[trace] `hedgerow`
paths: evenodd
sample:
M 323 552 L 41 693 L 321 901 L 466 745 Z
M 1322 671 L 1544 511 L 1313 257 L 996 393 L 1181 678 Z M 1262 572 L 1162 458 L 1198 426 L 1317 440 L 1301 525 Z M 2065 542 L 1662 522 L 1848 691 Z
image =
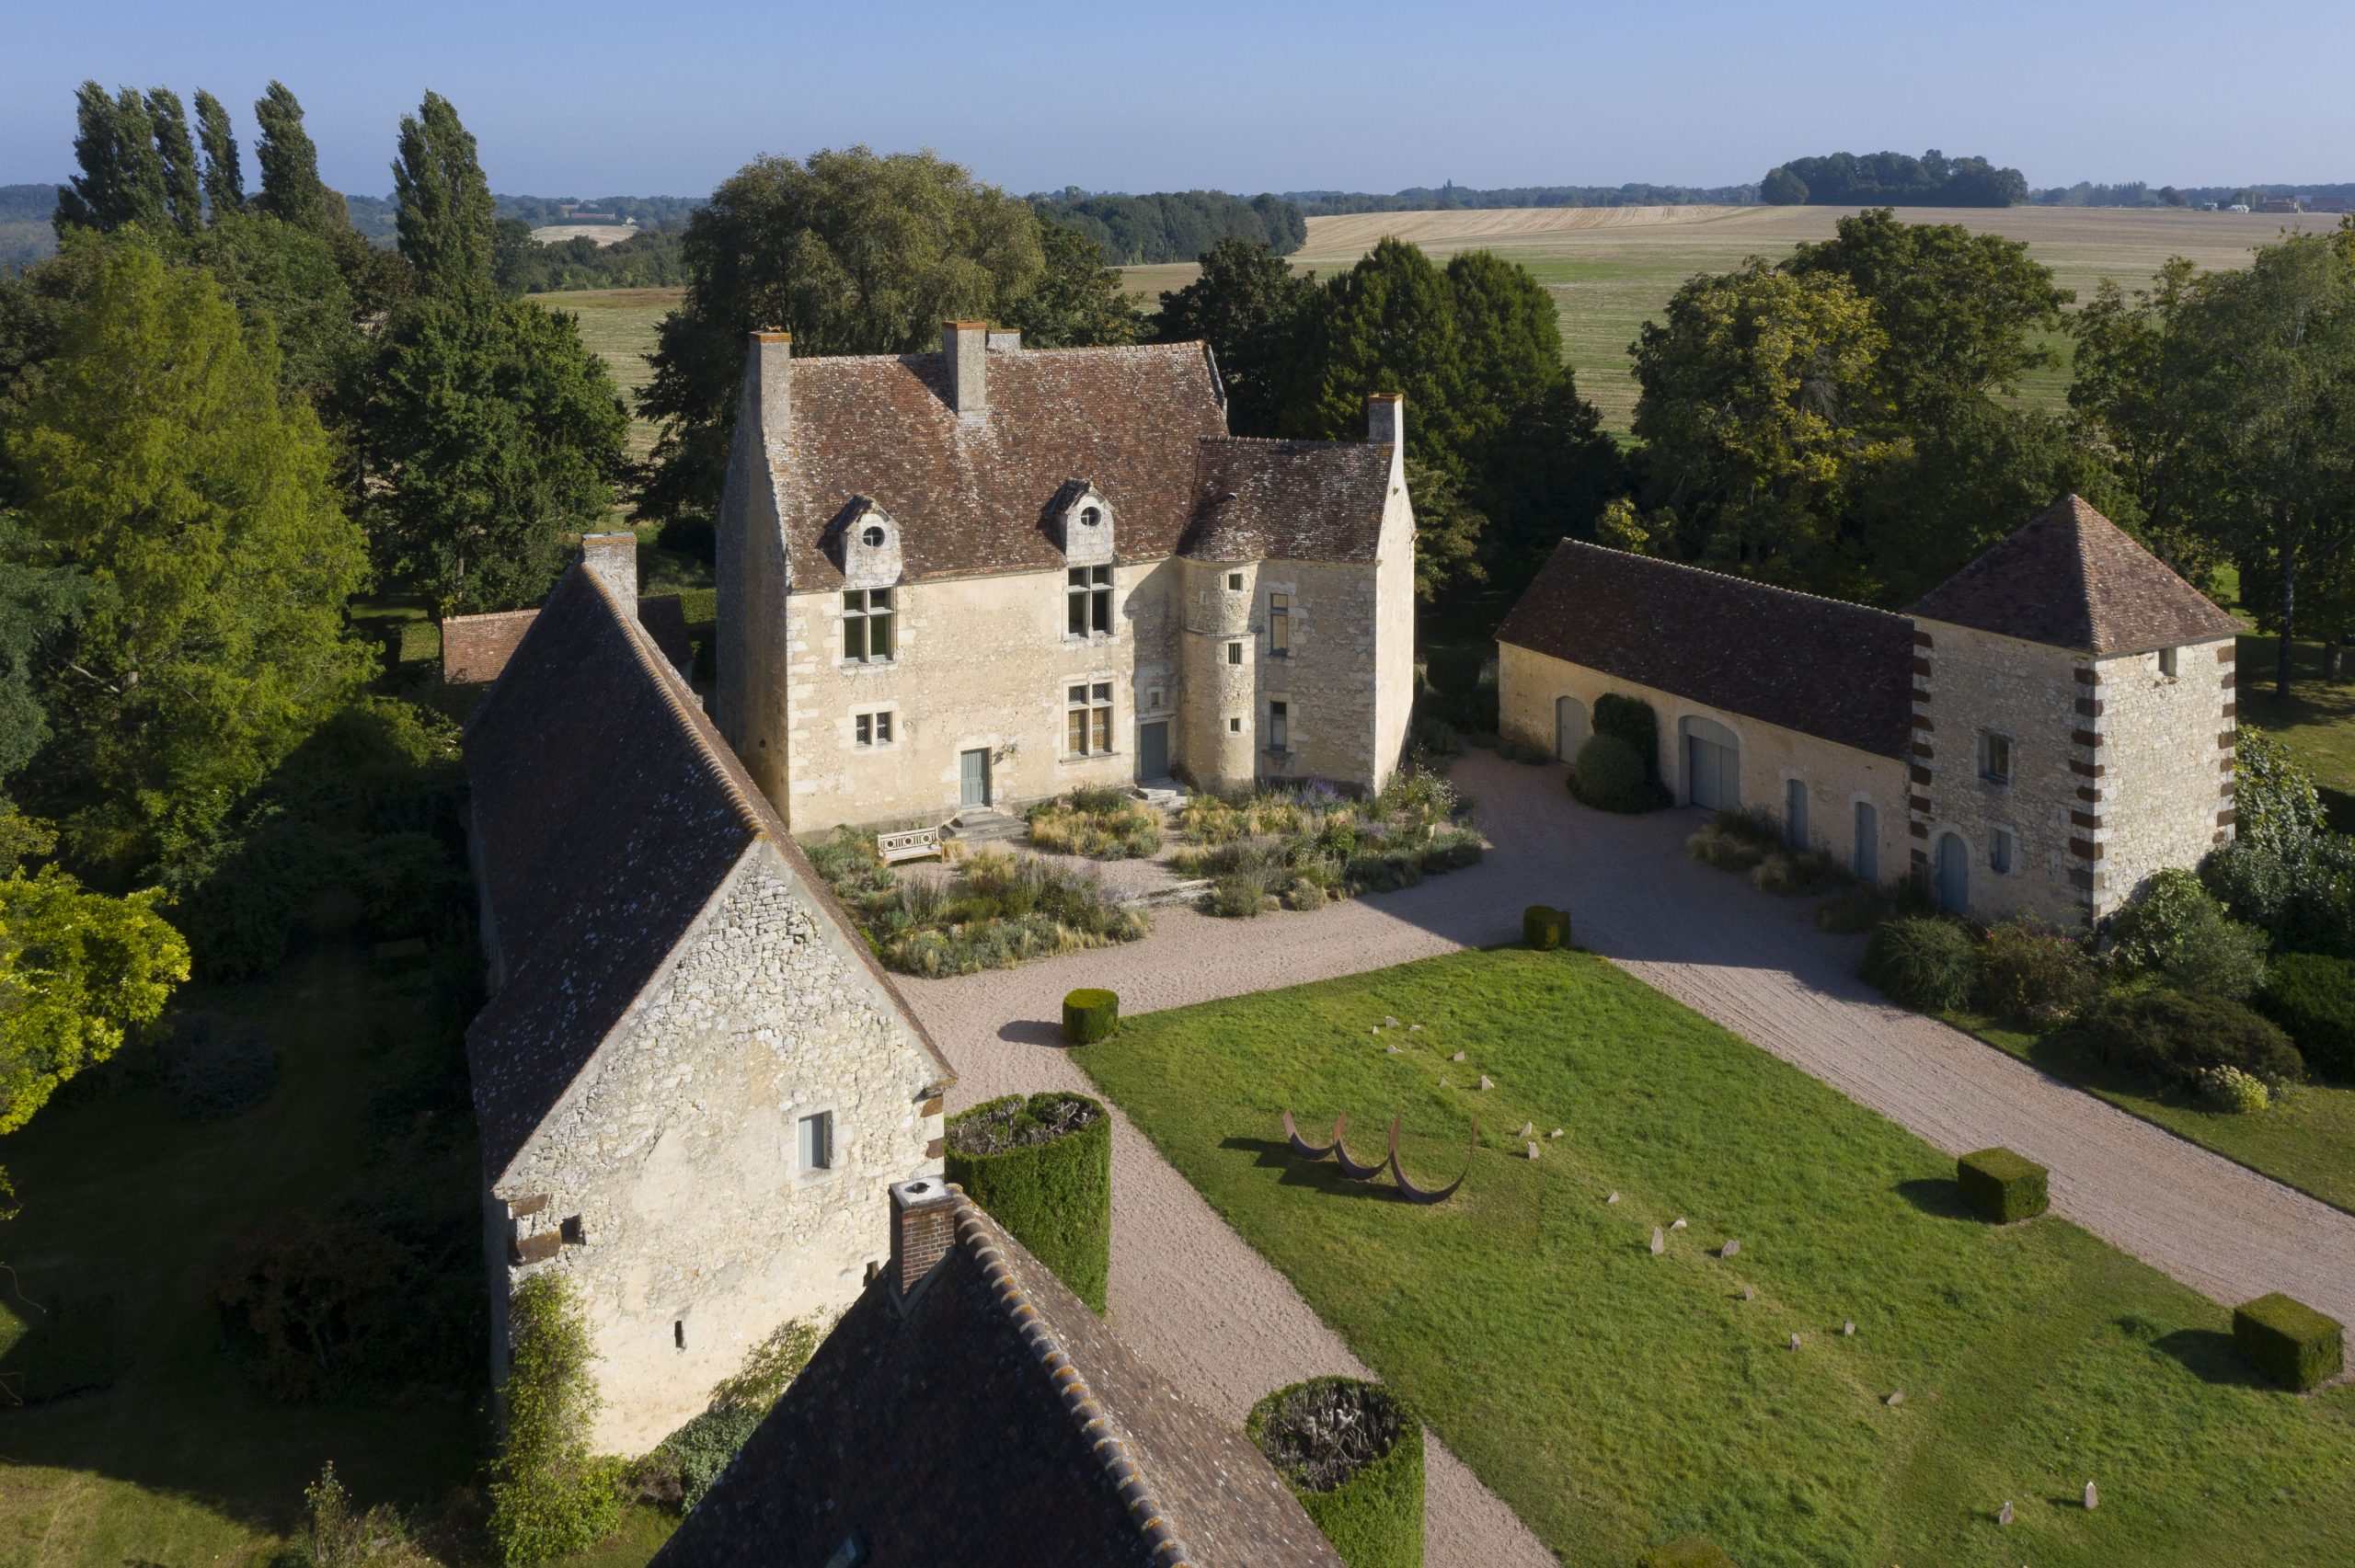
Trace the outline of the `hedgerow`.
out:
M 1110 1122 L 1099 1102 L 1079 1094 L 1047 1093 L 990 1101 L 950 1118 L 946 1130 L 945 1173 L 1095 1311 L 1104 1312 L 1109 1275 L 1111 1179 Z

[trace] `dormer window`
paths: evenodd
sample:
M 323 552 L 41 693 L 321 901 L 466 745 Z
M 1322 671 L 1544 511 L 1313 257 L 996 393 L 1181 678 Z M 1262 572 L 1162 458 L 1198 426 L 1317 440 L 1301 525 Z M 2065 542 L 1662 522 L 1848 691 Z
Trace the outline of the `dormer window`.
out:
M 898 583 L 902 575 L 901 540 L 891 518 L 879 506 L 862 498 L 854 500 L 839 534 L 844 588 L 858 589 L 888 589 Z
M 1054 519 L 1067 567 L 1093 567 L 1112 563 L 1116 558 L 1116 521 L 1111 504 L 1086 481 L 1068 480 L 1059 495 Z

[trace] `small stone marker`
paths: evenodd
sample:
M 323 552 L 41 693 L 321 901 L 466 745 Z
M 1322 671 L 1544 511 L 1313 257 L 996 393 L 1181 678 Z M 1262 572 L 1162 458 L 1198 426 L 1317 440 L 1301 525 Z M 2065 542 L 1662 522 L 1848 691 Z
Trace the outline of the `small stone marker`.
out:
M 1450 1087 L 1450 1082 L 1447 1078 L 1443 1077 L 1440 1082 L 1440 1087 Z
M 1656 1227 L 1652 1233 L 1649 1244 L 1649 1250 L 1652 1255 L 1661 1255 L 1666 1250 L 1664 1234 L 1660 1229 Z
M 2014 1521 L 2015 1514 L 2012 1500 L 2006 1499 L 1999 1512 L 1998 1518 L 1999 1526 L 2009 1527 Z
M 1894 1406 L 1901 1404 L 1904 1402 L 1904 1395 L 1902 1390 L 1896 1390 L 1887 1396 L 1884 1402 L 1886 1405 Z
M 1408 1032 L 1419 1032 L 1421 1027 L 1419 1024 L 1408 1024 Z
M 1790 1335 L 1789 1345 L 1790 1349 L 1795 1352 L 1800 1349 L 1801 1341 L 1799 1333 L 1794 1333 Z
M 1853 1321 L 1844 1321 L 1843 1330 L 1844 1336 L 1853 1337 L 1856 1332 L 1856 1326 Z
M 1745 1285 L 1742 1290 L 1742 1300 L 1751 1301 L 1755 1299 L 1755 1290 L 1754 1286 Z
M 1527 1158 L 1534 1161 L 1539 1157 L 1539 1146 L 1535 1141 L 1531 1141 L 1526 1144 Z
M 1382 1032 L 1382 1026 L 1378 1024 L 1372 1026 L 1371 1034 L 1377 1036 Z
M 1384 1027 L 1397 1028 L 1399 1021 L 1393 1016 L 1385 1015 L 1383 1021 Z
M 1730 1239 L 1722 1244 L 1719 1254 L 1721 1258 L 1731 1258 L 1739 1254 L 1740 1249 L 1739 1242 Z
M 1564 1136 L 1564 1129 L 1558 1127 L 1551 1130 L 1549 1137 L 1555 1139 L 1558 1139 Z
M 1401 1049 L 1394 1043 L 1385 1047 L 1385 1053 L 1392 1055 L 1402 1054 Z
M 1686 1227 L 1687 1220 L 1681 1217 L 1672 1221 L 1669 1228 L 1671 1231 L 1681 1230 Z
M 1481 1091 L 1486 1091 L 1493 1089 L 1495 1085 L 1492 1080 L 1484 1074 L 1479 1077 L 1478 1086 Z
M 2089 1479 L 2085 1487 L 2083 1497 L 2083 1505 L 2089 1512 L 2098 1507 L 2098 1494 L 2095 1482 Z
M 1519 1136 L 1524 1139 L 1528 1139 L 1534 1135 L 1534 1123 L 1524 1123 L 1523 1127 L 1520 1131 Z
M 1464 1062 L 1466 1059 L 1466 1053 L 1460 1050 L 1452 1056 L 1450 1059 L 1454 1062 Z
M 1620 1194 L 1614 1190 L 1609 1194 L 1605 1204 L 1616 1204 L 1620 1199 Z

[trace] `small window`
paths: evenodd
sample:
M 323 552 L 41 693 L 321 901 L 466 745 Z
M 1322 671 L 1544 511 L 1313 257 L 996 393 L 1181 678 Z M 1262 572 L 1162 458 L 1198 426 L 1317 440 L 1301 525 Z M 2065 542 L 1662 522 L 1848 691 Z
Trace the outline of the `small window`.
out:
M 1281 701 L 1270 701 L 1269 712 L 1269 750 L 1281 752 L 1288 750 L 1288 703 Z
M 2178 648 L 2172 647 L 2158 649 L 2157 659 L 2159 672 L 2163 677 L 2172 679 L 2179 675 Z
M 844 658 L 850 662 L 888 662 L 892 657 L 894 621 L 893 590 L 889 589 L 850 590 L 844 593 Z
M 1081 521 L 1084 526 L 1091 528 L 1097 526 L 1102 521 L 1101 509 L 1092 506 L 1083 509 L 1081 515 Z
M 1991 832 L 1989 853 L 1989 865 L 1991 870 L 2000 875 L 2009 875 L 2013 869 L 2015 861 L 2015 839 L 2011 830 L 1996 826 Z
M 860 748 L 890 745 L 892 738 L 892 715 L 888 711 L 854 715 L 854 743 Z
M 870 548 L 879 548 L 884 544 L 886 537 L 885 532 L 880 525 L 870 525 L 863 531 L 861 537 L 864 544 Z
M 2012 744 L 2008 737 L 1992 733 L 1982 734 L 1981 741 L 1981 773 L 1983 779 L 1999 784 L 2009 783 L 2013 769 Z
M 833 1163 L 833 1117 L 831 1111 L 800 1117 L 798 1122 L 800 1163 L 802 1171 L 809 1172 L 829 1169 Z
M 1109 635 L 1112 631 L 1111 569 L 1109 566 L 1069 568 L 1067 575 L 1067 633 L 1074 636 Z
M 1113 718 L 1112 686 L 1109 682 L 1071 684 L 1066 691 L 1066 756 L 1076 757 L 1109 754 L 1112 750 Z
M 1243 722 L 1241 716 L 1231 716 L 1228 721 L 1229 733 L 1234 734 L 1241 734 Z
M 673 1343 L 676 1349 L 684 1351 L 686 1347 L 684 1320 L 674 1320 L 673 1330 Z
M 1271 658 L 1288 658 L 1290 650 L 1290 633 L 1289 628 L 1291 595 L 1272 592 L 1269 597 L 1269 647 Z
M 1244 662 L 1244 645 L 1239 641 L 1227 644 L 1227 663 L 1232 666 L 1241 666 Z
M 1244 590 L 1244 574 L 1236 572 L 1227 574 L 1226 584 L 1228 591 L 1239 592 Z

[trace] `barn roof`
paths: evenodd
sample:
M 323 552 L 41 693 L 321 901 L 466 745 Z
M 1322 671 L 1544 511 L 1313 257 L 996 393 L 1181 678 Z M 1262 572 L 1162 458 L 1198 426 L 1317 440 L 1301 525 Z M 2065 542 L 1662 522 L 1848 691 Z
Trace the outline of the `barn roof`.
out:
M 704 1499 L 654 1559 L 653 1568 L 817 1568 L 855 1536 L 867 1562 L 1048 1568 L 1132 1564 L 1305 1565 L 1338 1568 L 1341 1561 L 1258 1448 L 1155 1375 L 1019 1243 L 959 1194 L 954 1242 L 903 1309 L 886 1273 L 868 1285 Z
M 1910 608 L 1914 616 L 2100 656 L 2139 651 L 2232 635 L 2240 630 L 2235 621 L 2085 500 L 2068 495 L 1964 567 Z
M 488 1178 L 496 1184 L 751 848 L 764 841 L 781 856 L 815 907 L 848 930 L 846 918 L 646 629 L 620 609 L 598 574 L 576 564 L 559 582 L 467 727 L 464 744 L 476 856 L 504 980 L 467 1031 L 472 1085 Z M 910 1033 L 937 1059 L 940 1055 L 854 932 L 847 945 L 861 956 Z
M 1497 639 L 1728 711 L 1876 754 L 1901 756 L 1911 725 L 1911 624 L 1903 616 L 1577 541 L 1564 539 L 1498 630 Z

